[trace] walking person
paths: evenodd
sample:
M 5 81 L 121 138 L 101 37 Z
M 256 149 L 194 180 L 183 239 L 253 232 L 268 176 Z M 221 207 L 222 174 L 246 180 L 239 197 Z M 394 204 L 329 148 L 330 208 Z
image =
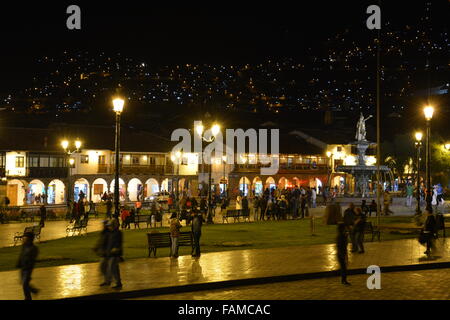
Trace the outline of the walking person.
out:
M 239 215 L 241 215 L 242 205 L 242 199 L 240 195 L 238 197 L 237 195 L 236 202 L 236 210 L 237 210 Z
M 202 225 L 205 221 L 202 215 L 200 214 L 194 214 L 193 221 L 192 220 L 191 230 L 193 234 L 194 246 L 194 251 L 192 255 L 194 257 L 200 257 L 200 243 L 201 231 Z
M 377 212 L 377 205 L 375 201 L 376 200 L 372 200 L 372 201 L 369 207 L 369 217 L 371 217 L 372 213 L 373 212 L 374 212 L 376 216 Z
M 18 262 L 16 267 L 21 269 L 21 281 L 25 298 L 25 300 L 32 300 L 31 293 L 37 294 L 39 290 L 30 285 L 31 277 L 34 267 L 39 251 L 37 247 L 33 244 L 34 238 L 34 234 L 31 232 L 26 232 L 23 237 L 23 243 Z
M 424 237 L 424 241 L 426 244 L 426 250 L 424 253 L 428 256 L 430 256 L 434 247 L 434 242 L 437 237 L 437 226 L 436 219 L 432 212 L 426 209 L 426 219 L 423 230 L 422 231 L 422 236 Z
M 104 281 L 100 286 L 110 285 L 107 282 L 108 257 L 106 256 L 108 241 L 109 230 L 108 225 L 108 220 L 104 220 L 103 223 L 103 228 L 101 232 L 100 233 L 100 237 L 93 250 L 101 259 L 100 264 L 100 271 L 103 277 Z
M 175 213 L 173 213 L 171 217 L 170 226 L 171 247 L 171 257 L 176 258 L 178 258 L 178 239 L 180 235 L 180 230 L 182 226 L 181 226 L 180 222 Z M 201 216 L 201 213 L 197 213 L 200 214 Z
M 305 217 L 306 205 L 307 200 L 306 198 L 306 194 L 302 194 L 300 200 L 301 216 L 302 219 L 306 218 Z
M 108 222 L 109 233 L 108 234 L 106 248 L 106 256 L 108 260 L 105 285 L 110 285 L 113 278 L 117 284 L 111 288 L 117 289 L 121 289 L 122 285 L 120 273 L 119 263 L 123 254 L 123 238 L 122 233 L 119 228 L 119 221 L 115 218 Z
M 410 183 L 408 183 L 406 187 L 406 205 L 407 207 L 411 207 L 412 205 L 412 201 L 413 197 L 414 189 L 413 185 Z
M 345 285 L 350 285 L 350 284 L 347 280 L 347 272 L 348 258 L 348 254 L 347 250 L 348 242 L 345 224 L 339 222 L 337 230 L 339 230 L 338 231 L 336 243 L 337 253 L 337 257 L 340 267 L 341 279 L 341 283 Z
M 255 222 L 257 221 L 259 216 L 259 212 L 258 212 L 260 208 L 259 209 L 260 200 L 258 196 L 255 196 L 253 199 L 252 205 L 253 209 L 254 220 Z
M 106 203 L 106 215 L 107 219 L 111 219 L 112 217 L 112 211 L 113 205 L 112 201 L 110 197 L 108 197 Z
M 41 205 L 40 210 L 40 225 L 42 229 L 45 225 L 45 221 L 47 216 L 47 213 L 45 205 Z
M 352 252 L 356 252 L 358 247 L 356 243 L 355 234 L 353 231 L 354 226 L 355 222 L 355 207 L 353 203 L 350 203 L 348 208 L 344 211 L 343 221 L 347 231 L 350 235 L 352 246 Z
M 364 240 L 364 231 L 366 222 L 366 218 L 364 214 L 362 213 L 362 209 L 360 208 L 356 208 L 355 211 L 355 220 L 354 225 L 352 231 L 354 233 L 353 237 L 355 241 L 356 246 L 354 250 L 359 252 L 357 253 L 364 253 L 364 248 L 363 244 Z M 353 252 L 353 247 L 352 250 Z
M 311 191 L 311 196 L 312 208 L 316 208 L 317 193 L 315 188 L 314 187 Z
M 389 208 L 391 201 L 391 196 L 388 190 L 386 190 L 384 194 L 383 201 L 384 206 L 383 210 L 383 214 L 387 216 L 388 215 L 393 214 L 393 210 L 392 212 Z
M 260 200 L 260 209 L 261 207 L 260 216 L 260 220 L 263 221 L 265 220 L 265 216 L 267 208 L 267 200 L 266 196 L 262 196 Z

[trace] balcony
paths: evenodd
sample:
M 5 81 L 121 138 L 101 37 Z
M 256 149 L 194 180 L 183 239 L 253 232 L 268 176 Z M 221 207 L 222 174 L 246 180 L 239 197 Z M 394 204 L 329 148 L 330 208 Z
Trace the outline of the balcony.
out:
M 310 164 L 306 163 L 298 164 L 292 164 L 282 163 L 284 164 L 279 164 L 279 168 L 278 173 L 287 173 L 294 172 L 296 173 L 301 172 L 305 173 L 312 172 L 327 172 L 329 167 L 325 164 Z M 233 171 L 236 172 L 249 172 L 247 173 L 259 172 L 262 168 L 266 167 L 270 167 L 270 165 L 265 165 L 258 163 L 260 164 L 236 164 Z
M 156 175 L 169 174 L 173 174 L 173 166 L 169 165 L 120 165 L 120 174 L 129 175 Z M 98 166 L 97 174 L 114 174 L 115 169 L 115 165 L 111 164 L 103 164 Z
M 27 170 L 27 176 L 31 178 L 66 178 L 68 175 L 68 168 L 66 167 L 28 167 Z

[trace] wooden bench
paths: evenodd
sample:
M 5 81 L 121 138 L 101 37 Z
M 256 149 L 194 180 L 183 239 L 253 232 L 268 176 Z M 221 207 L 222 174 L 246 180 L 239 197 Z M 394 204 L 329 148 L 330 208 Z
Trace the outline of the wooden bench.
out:
M 172 244 L 171 240 L 170 233 L 162 233 L 155 232 L 151 233 L 147 233 L 148 243 L 149 256 L 150 258 L 153 251 L 154 257 L 156 257 L 156 252 L 157 248 L 161 248 L 168 247 L 170 248 L 170 252 L 169 256 L 172 256 L 171 248 Z M 181 232 L 178 241 L 178 247 L 185 246 L 191 246 L 191 255 L 194 249 L 193 242 L 193 236 L 192 232 Z
M 146 223 L 147 227 L 148 228 L 151 222 L 151 215 L 135 215 L 134 217 L 134 221 L 133 221 L 135 228 L 140 228 L 139 223 Z
M 371 234 L 371 241 L 373 242 L 375 236 L 377 237 L 378 241 L 380 241 L 380 237 L 381 235 L 380 230 L 376 227 L 373 226 L 372 222 L 366 222 L 365 225 L 364 230 L 364 234 Z
M 25 233 L 29 233 L 30 232 L 34 234 L 34 238 L 38 240 L 40 243 L 40 240 L 41 226 L 33 226 L 29 227 L 26 227 L 22 233 L 18 232 L 14 235 L 14 246 L 16 246 L 17 242 L 23 239 Z
M 36 216 L 37 212 L 38 211 L 32 210 L 23 210 L 20 216 L 21 221 L 26 222 L 29 220 L 30 222 L 34 222 L 34 217 Z
M 68 237 L 70 233 L 73 237 L 77 232 L 79 236 L 80 235 L 81 235 L 83 230 L 84 232 L 85 230 L 85 234 L 87 234 L 88 219 L 82 219 L 84 220 L 76 221 L 72 226 L 68 226 L 66 229 L 67 238 Z
M 235 223 L 237 219 L 238 223 L 240 221 L 240 217 L 243 217 L 245 222 L 246 218 L 248 222 L 249 220 L 250 222 L 250 210 L 244 210 L 228 209 L 223 217 L 222 217 L 224 222 L 226 220 L 228 224 L 228 218 L 233 218 Z

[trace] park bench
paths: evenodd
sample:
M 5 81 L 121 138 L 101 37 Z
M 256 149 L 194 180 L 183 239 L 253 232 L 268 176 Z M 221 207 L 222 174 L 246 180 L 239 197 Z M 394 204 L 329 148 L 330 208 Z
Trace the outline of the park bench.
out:
M 240 217 L 243 217 L 245 222 L 245 218 L 246 219 L 249 221 L 250 210 L 244 210 L 228 209 L 223 217 L 222 217 L 224 222 L 225 220 L 228 224 L 228 218 L 233 218 L 235 223 L 237 219 L 238 223 L 240 221 Z
M 364 230 L 364 234 L 371 234 L 371 241 L 373 242 L 375 236 L 377 237 L 378 241 L 380 241 L 380 237 L 381 235 L 380 230 L 376 227 L 373 226 L 372 222 L 366 222 L 365 225 Z
M 172 245 L 171 240 L 170 233 L 163 233 L 153 232 L 151 233 L 147 233 L 148 243 L 149 256 L 150 258 L 153 251 L 155 258 L 156 256 L 156 252 L 157 248 L 161 248 L 168 247 L 170 248 L 170 256 L 172 256 L 171 247 Z M 180 232 L 180 235 L 178 239 L 178 247 L 185 246 L 191 246 L 191 255 L 194 249 L 193 242 L 193 237 L 192 232 Z
M 25 233 L 27 233 L 31 232 L 34 234 L 34 238 L 38 240 L 40 243 L 40 240 L 41 226 L 32 226 L 30 227 L 26 227 L 22 233 L 18 232 L 14 235 L 14 246 L 16 245 L 18 241 L 22 240 Z
M 147 229 L 151 222 L 151 216 L 149 215 L 136 215 L 134 216 L 134 220 L 133 222 L 135 226 L 135 228 L 139 228 L 139 223 L 144 223 L 144 221 L 147 225 Z
M 20 217 L 22 222 L 28 222 L 28 219 L 30 222 L 34 222 L 34 217 L 36 216 L 37 212 L 38 211 L 32 210 L 23 210 Z
M 85 230 L 85 234 L 87 234 L 87 231 L 88 219 L 82 219 L 84 220 L 75 221 L 75 222 L 72 226 L 68 226 L 66 229 L 67 237 L 71 234 L 73 237 L 77 232 L 79 236 L 80 235 L 81 235 L 83 230 L 84 232 Z

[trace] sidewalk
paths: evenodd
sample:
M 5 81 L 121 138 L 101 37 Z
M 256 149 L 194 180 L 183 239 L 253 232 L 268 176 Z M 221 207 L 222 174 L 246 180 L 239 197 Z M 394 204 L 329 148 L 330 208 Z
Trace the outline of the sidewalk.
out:
M 123 287 L 119 295 L 112 289 L 97 286 L 102 282 L 98 269 L 98 263 L 39 268 L 34 270 L 32 283 L 42 291 L 34 299 L 54 299 L 82 297 L 87 298 L 126 298 L 176 292 L 250 284 L 263 278 L 265 283 L 286 280 L 298 280 L 303 276 L 310 278 L 337 275 L 333 270 L 338 269 L 334 244 L 308 246 L 253 250 L 228 251 L 203 254 L 199 260 L 188 256 L 182 256 L 177 259 L 171 259 L 167 257 L 130 260 L 121 264 Z M 450 265 L 450 242 L 440 238 L 437 244 L 439 250 L 436 254 L 437 258 L 431 260 L 423 259 L 424 247 L 414 239 L 366 243 L 366 254 L 349 254 L 350 270 L 360 269 L 361 274 L 369 265 L 377 265 L 381 267 L 397 266 L 396 271 L 409 268 L 412 264 L 422 268 L 430 267 L 435 263 L 445 263 Z M 22 291 L 19 282 L 19 271 L 14 271 L 0 272 L 0 282 L 2 286 L 0 293 L 0 300 L 23 299 Z

